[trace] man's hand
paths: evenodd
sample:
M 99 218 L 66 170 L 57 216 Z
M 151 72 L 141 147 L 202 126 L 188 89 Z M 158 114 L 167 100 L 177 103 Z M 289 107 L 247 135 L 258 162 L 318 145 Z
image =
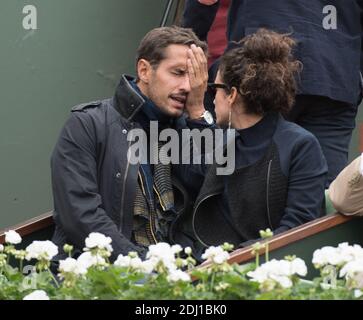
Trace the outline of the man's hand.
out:
M 218 2 L 218 0 L 198 0 L 199 3 L 210 6 L 211 5 L 212 5 Z
M 201 117 L 205 110 L 204 105 L 204 96 L 207 89 L 208 74 L 208 70 L 207 59 L 202 49 L 198 47 L 193 44 L 188 51 L 188 60 L 187 62 L 189 78 L 191 90 L 188 95 L 186 103 L 186 111 L 188 112 L 190 119 L 196 119 Z

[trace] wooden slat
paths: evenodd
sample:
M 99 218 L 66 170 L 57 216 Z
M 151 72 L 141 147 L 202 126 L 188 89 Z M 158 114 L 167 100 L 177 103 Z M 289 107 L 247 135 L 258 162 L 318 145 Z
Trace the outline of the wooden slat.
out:
M 269 250 L 270 252 L 295 242 L 323 231 L 327 230 L 344 223 L 355 218 L 351 216 L 344 216 L 338 213 L 330 215 L 322 217 L 310 222 L 277 235 L 271 238 L 269 242 Z M 248 261 L 255 257 L 252 254 L 252 248 L 253 247 L 249 246 L 244 248 L 238 249 L 232 252 L 228 261 L 230 263 L 236 263 L 240 264 Z M 211 264 L 208 261 L 199 266 L 202 268 L 206 267 Z M 260 253 L 263 254 L 265 250 L 261 249 Z
M 54 224 L 53 220 L 53 216 L 52 212 L 47 212 L 24 222 L 8 228 L 1 230 L 0 231 L 0 244 L 4 243 L 5 239 L 5 234 L 4 236 L 5 231 L 11 230 L 15 230 L 17 232 L 23 237 L 28 235 L 34 232 L 44 229 L 53 225 Z
M 341 215 L 342 214 L 333 214 L 315 220 L 275 236 L 270 241 L 269 246 L 269 250 L 272 251 L 323 231 L 334 227 L 344 223 L 354 218 Z M 53 225 L 53 221 L 52 212 L 48 212 L 22 223 L 5 229 L 0 231 L 0 243 L 3 243 L 5 238 L 4 232 L 8 230 L 15 230 L 22 236 L 26 236 L 34 232 L 44 229 Z M 231 263 L 240 263 L 245 262 L 253 258 L 251 246 L 244 248 L 238 249 L 231 253 L 229 261 Z M 205 263 L 200 266 L 203 267 L 210 263 Z M 261 250 L 261 254 L 263 254 L 264 250 Z

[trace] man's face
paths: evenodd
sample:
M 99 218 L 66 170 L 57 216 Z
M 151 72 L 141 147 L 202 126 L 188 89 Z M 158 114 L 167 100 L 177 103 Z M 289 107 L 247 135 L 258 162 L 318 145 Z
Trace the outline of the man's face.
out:
M 155 69 L 150 64 L 146 63 L 148 70 L 144 70 L 142 76 L 140 76 L 140 66 L 139 69 L 139 76 L 140 80 L 138 84 L 142 92 L 150 99 L 154 102 L 156 106 L 160 108 L 162 112 L 172 117 L 178 117 L 182 115 L 190 88 L 189 78 L 187 70 L 187 61 L 188 57 L 187 52 L 189 47 L 185 45 L 171 45 L 166 48 L 164 53 L 165 59 L 163 59 Z

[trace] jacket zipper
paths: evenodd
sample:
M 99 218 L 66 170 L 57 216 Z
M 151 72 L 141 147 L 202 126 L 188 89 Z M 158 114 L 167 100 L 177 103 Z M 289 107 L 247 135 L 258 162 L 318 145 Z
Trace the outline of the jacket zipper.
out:
M 267 182 L 266 197 L 267 213 L 269 225 L 272 231 L 272 229 L 273 229 L 271 221 L 270 211 L 269 204 L 269 191 L 270 177 L 272 161 L 271 159 L 269 162 L 267 176 Z
M 203 242 L 197 233 L 195 229 L 195 219 L 196 213 L 201 203 L 208 199 L 209 198 L 217 195 L 221 192 L 217 192 L 208 195 L 201 199 L 194 208 L 193 212 L 192 221 L 192 225 L 193 231 L 198 241 L 204 245 L 204 246 L 209 247 L 209 245 Z
M 125 199 L 125 191 L 126 183 L 128 175 L 130 164 L 130 163 L 127 157 L 127 161 L 126 170 L 124 176 L 122 188 L 121 205 L 122 209 L 124 208 L 125 204 L 124 197 Z M 121 232 L 122 224 L 122 213 L 125 211 L 121 210 L 120 215 L 120 217 L 119 232 Z M 128 144 L 128 150 L 129 150 L 131 145 L 131 141 L 129 141 Z M 131 129 L 133 129 L 133 125 L 131 125 Z
M 155 187 L 154 185 L 153 188 L 153 189 L 157 195 L 159 202 L 164 212 L 165 212 L 165 208 L 166 208 L 165 204 L 163 204 L 163 202 L 158 192 Z

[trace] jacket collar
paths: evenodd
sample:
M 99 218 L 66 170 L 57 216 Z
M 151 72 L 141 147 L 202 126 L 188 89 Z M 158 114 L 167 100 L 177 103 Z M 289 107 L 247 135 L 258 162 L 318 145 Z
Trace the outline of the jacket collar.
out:
M 135 116 L 141 108 L 145 102 L 144 98 L 135 90 L 129 82 L 130 81 L 134 80 L 134 78 L 130 76 L 126 75 L 122 75 L 119 83 L 117 87 L 116 92 L 113 99 L 113 104 L 116 110 L 120 113 L 122 117 L 131 122 Z
M 244 129 L 237 130 L 238 134 L 244 146 L 256 146 L 267 141 L 271 140 L 276 130 L 277 124 L 280 118 L 279 114 L 275 112 L 270 112 L 264 116 L 261 120 L 251 127 Z
M 135 80 L 133 77 L 126 75 L 122 75 L 119 83 L 117 87 L 116 92 L 113 98 L 113 106 L 120 114 L 124 118 L 128 121 L 132 121 L 136 120 L 135 117 L 140 111 L 144 105 L 147 101 L 139 91 L 134 88 L 130 82 Z M 174 125 L 175 129 L 186 128 L 186 119 L 185 115 L 183 115 L 178 118 L 173 120 Z
M 137 87 L 136 81 L 131 81 L 129 82 L 135 91 L 143 98 L 145 102 L 140 109 L 140 113 L 139 111 L 134 118 L 135 121 L 140 123 L 144 129 L 150 128 L 150 121 L 158 121 L 159 125 L 159 129 L 167 128 L 168 127 L 172 127 L 175 119 L 164 113 L 160 109 L 160 108 L 155 105 L 154 102 L 143 94 L 138 86 Z

